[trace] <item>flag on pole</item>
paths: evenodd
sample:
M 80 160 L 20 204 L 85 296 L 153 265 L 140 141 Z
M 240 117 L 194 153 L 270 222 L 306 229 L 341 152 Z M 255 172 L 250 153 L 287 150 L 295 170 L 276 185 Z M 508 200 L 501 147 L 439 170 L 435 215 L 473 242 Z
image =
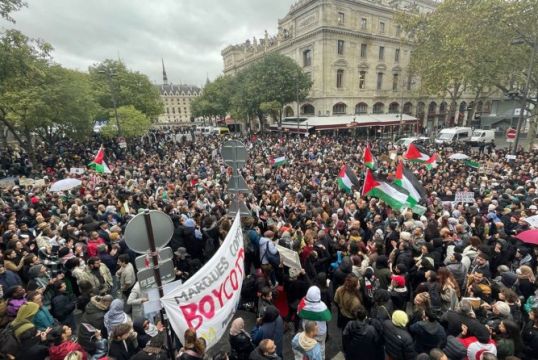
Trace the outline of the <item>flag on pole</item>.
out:
M 409 193 L 403 188 L 399 186 L 380 179 L 376 179 L 374 175 L 370 169 L 367 169 L 362 192 L 362 196 L 370 196 L 378 198 L 383 201 L 394 210 L 400 210 L 411 206 L 408 202 Z
M 425 162 L 426 166 L 427 169 L 430 170 L 437 167 L 437 153 L 435 153 Z
M 480 163 L 472 160 L 465 160 L 464 164 L 467 166 L 468 166 L 475 169 L 479 169 L 480 165 Z
M 281 156 L 276 158 L 272 157 L 270 159 L 270 163 L 272 167 L 278 167 L 287 164 L 287 160 L 285 156 Z
M 405 168 L 402 161 L 400 161 L 397 167 L 396 173 L 396 177 L 393 183 L 403 188 L 409 192 L 409 197 L 408 201 L 411 205 L 415 205 L 421 201 L 422 199 L 426 199 L 427 195 L 424 188 L 413 173 L 409 169 Z
M 352 187 L 354 186 L 359 187 L 359 181 L 353 170 L 348 167 L 348 166 L 344 164 L 341 168 L 338 177 L 337 182 L 340 189 L 347 192 L 351 192 Z
M 104 148 L 102 145 L 99 150 L 94 159 L 88 166 L 96 171 L 96 172 L 101 173 L 111 173 L 111 172 L 104 160 Z
M 403 159 L 410 161 L 423 162 L 427 162 L 431 157 L 427 154 L 425 150 L 419 146 L 414 144 L 415 143 L 411 143 L 408 147 L 406 151 L 403 155 Z
M 376 162 L 373 156 L 369 145 L 368 144 L 363 154 L 363 161 L 364 165 L 370 169 L 374 170 L 376 166 Z

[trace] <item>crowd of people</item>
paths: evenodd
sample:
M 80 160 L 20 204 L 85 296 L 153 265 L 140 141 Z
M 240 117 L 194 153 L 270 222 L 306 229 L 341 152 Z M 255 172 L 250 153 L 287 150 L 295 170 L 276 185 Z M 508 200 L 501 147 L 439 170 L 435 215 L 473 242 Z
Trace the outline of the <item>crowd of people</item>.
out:
M 251 214 L 242 218 L 246 256 L 241 308 L 256 313 L 256 326 L 246 329 L 246 319 L 235 317 L 229 330 L 229 350 L 212 353 L 214 359 L 270 359 L 325 360 L 327 342 L 337 342 L 346 359 L 449 359 L 453 360 L 538 359 L 538 295 L 536 278 L 538 247 L 515 239 L 517 234 L 532 228 L 526 219 L 538 214 L 538 152 L 519 152 L 515 160 L 506 160 L 504 150 L 490 147 L 486 150 L 444 146 L 436 149 L 440 163 L 432 170 L 416 163 L 407 164 L 426 189 L 424 215 L 395 211 L 379 200 L 362 195 L 359 187 L 346 192 L 339 189 L 336 179 L 344 163 L 362 179 L 366 168 L 361 159 L 367 143 L 348 134 L 317 134 L 299 138 L 286 134 L 265 134 L 241 138 L 249 151 L 249 160 L 241 172 L 253 193 L 243 198 Z M 168 350 L 164 327 L 158 315 L 143 312 L 149 296 L 136 280 L 135 253 L 126 246 L 124 233 L 127 222 L 144 209 L 158 209 L 171 216 L 176 230 L 169 244 L 174 252 L 176 279 L 188 280 L 214 254 L 232 225 L 226 214 L 233 196 L 226 189 L 231 173 L 220 156 L 221 137 L 197 137 L 191 142 L 170 129 L 154 131 L 139 139 L 129 139 L 128 148 L 96 136 L 87 143 L 36 144 L 36 160 L 17 148 L 8 148 L 0 154 L 1 173 L 15 182 L 0 188 L 0 226 L 1 234 L 0 283 L 1 356 L 10 359 L 167 359 L 172 349 L 178 359 L 210 359 L 204 339 L 191 329 L 184 334 L 184 342 Z M 388 140 L 370 139 L 370 145 L 379 165 L 375 173 L 394 181 L 398 157 L 388 155 L 400 150 Z M 97 174 L 85 167 L 103 144 L 111 174 Z M 50 192 L 48 185 L 70 176 L 82 180 L 82 185 L 65 192 Z M 298 252 L 301 268 L 284 266 L 276 244 Z M 461 150 L 481 165 L 478 169 L 448 158 Z M 453 196 L 459 191 L 474 192 L 475 202 L 456 203 Z M 24 178 L 43 179 L 44 185 L 21 185 Z M 287 164 L 273 168 L 269 159 L 284 156 Z M 339 333 L 329 332 L 329 323 L 335 319 Z M 69 173 L 71 168 L 86 168 L 86 172 Z M 291 343 L 284 342 L 284 333 L 292 333 Z

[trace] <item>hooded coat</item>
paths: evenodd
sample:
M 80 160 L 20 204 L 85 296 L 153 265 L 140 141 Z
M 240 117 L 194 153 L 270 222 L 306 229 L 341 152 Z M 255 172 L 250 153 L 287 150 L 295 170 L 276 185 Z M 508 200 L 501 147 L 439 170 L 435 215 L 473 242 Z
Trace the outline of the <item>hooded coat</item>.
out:
M 124 305 L 123 301 L 119 299 L 112 300 L 112 302 L 108 311 L 104 316 L 104 326 L 106 327 L 108 334 L 111 334 L 114 326 L 121 324 L 126 323 L 131 321 L 128 315 L 124 311 Z
M 84 314 L 82 315 L 81 322 L 87 323 L 98 329 L 102 329 L 106 331 L 104 324 L 104 317 L 108 310 L 110 303 L 106 301 L 103 301 L 103 297 L 93 296 L 90 301 L 86 307 Z M 107 333 L 105 334 L 103 331 L 103 337 L 106 337 Z
M 253 343 L 258 346 L 262 339 L 271 339 L 274 341 L 277 348 L 277 354 L 282 357 L 283 345 L 283 340 L 284 326 L 283 321 L 279 314 L 277 308 L 273 306 L 268 306 L 265 310 L 264 314 L 262 318 L 262 325 L 257 326 L 252 330 L 251 335 Z
M 446 342 L 446 334 L 444 328 L 436 321 L 432 322 L 428 321 L 420 321 L 413 324 L 409 327 L 409 331 L 415 340 L 415 350 L 419 353 L 425 352 L 428 353 L 434 348 L 443 348 Z
M 345 357 L 346 360 L 353 360 L 357 359 L 372 360 L 383 359 L 383 353 L 379 351 L 382 340 L 380 333 L 375 327 L 366 321 L 355 320 L 348 323 L 342 333 L 342 346 Z
M 314 339 L 307 336 L 304 332 L 300 332 L 295 335 L 292 340 L 292 348 L 297 354 L 303 355 L 301 359 L 312 360 L 322 360 L 321 347 L 318 342 Z

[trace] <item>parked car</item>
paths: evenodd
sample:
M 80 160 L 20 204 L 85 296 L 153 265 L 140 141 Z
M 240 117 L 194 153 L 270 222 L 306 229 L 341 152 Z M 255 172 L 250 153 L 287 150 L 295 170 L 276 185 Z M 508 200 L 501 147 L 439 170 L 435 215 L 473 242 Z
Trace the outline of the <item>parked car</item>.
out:
M 470 140 L 472 135 L 472 128 L 468 127 L 455 127 L 451 128 L 442 129 L 437 136 L 435 140 L 435 144 L 450 144 L 460 142 L 466 142 Z

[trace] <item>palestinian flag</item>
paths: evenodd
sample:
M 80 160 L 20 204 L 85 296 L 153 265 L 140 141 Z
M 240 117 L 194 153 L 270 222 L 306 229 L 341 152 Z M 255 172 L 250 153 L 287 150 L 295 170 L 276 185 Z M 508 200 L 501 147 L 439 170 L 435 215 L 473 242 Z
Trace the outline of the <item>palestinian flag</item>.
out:
M 394 210 L 400 210 L 403 208 L 410 207 L 408 201 L 409 193 L 404 188 L 380 179 L 376 179 L 370 169 L 367 169 L 362 192 L 363 196 L 368 196 L 375 197 L 382 200 Z
M 414 174 L 408 169 L 404 167 L 402 161 L 400 161 L 397 168 L 396 173 L 396 178 L 393 183 L 405 189 L 409 193 L 408 204 L 415 205 L 427 197 L 426 191 L 422 185 L 418 180 Z
M 465 160 L 464 164 L 474 169 L 479 169 L 480 165 L 480 163 L 472 160 Z
M 437 167 L 437 154 L 435 153 L 425 162 L 426 166 L 427 169 L 430 170 L 433 168 Z
M 104 148 L 101 146 L 99 150 L 94 159 L 88 166 L 96 171 L 96 172 L 101 173 L 111 173 L 110 169 L 108 167 L 104 161 Z
M 368 144 L 363 155 L 363 161 L 364 165 L 370 169 L 374 170 L 376 166 L 376 163 L 374 158 L 371 152 L 370 146 Z
M 299 318 L 307 320 L 316 321 L 330 321 L 332 318 L 332 313 L 322 301 L 311 302 L 307 300 L 308 292 L 306 297 L 302 298 L 298 305 L 297 312 Z
M 403 155 L 403 159 L 410 161 L 423 162 L 427 162 L 430 158 L 430 156 L 426 153 L 424 149 L 419 146 L 412 143 L 408 146 L 408 147 L 406 151 Z
M 348 166 L 344 164 L 341 168 L 338 177 L 337 182 L 340 189 L 347 192 L 351 192 L 352 187 L 354 186 L 359 187 L 359 181 L 357 177 L 353 171 Z
M 272 157 L 270 158 L 270 162 L 271 166 L 276 167 L 278 167 L 287 164 L 287 160 L 285 156 L 275 157 L 277 158 Z

